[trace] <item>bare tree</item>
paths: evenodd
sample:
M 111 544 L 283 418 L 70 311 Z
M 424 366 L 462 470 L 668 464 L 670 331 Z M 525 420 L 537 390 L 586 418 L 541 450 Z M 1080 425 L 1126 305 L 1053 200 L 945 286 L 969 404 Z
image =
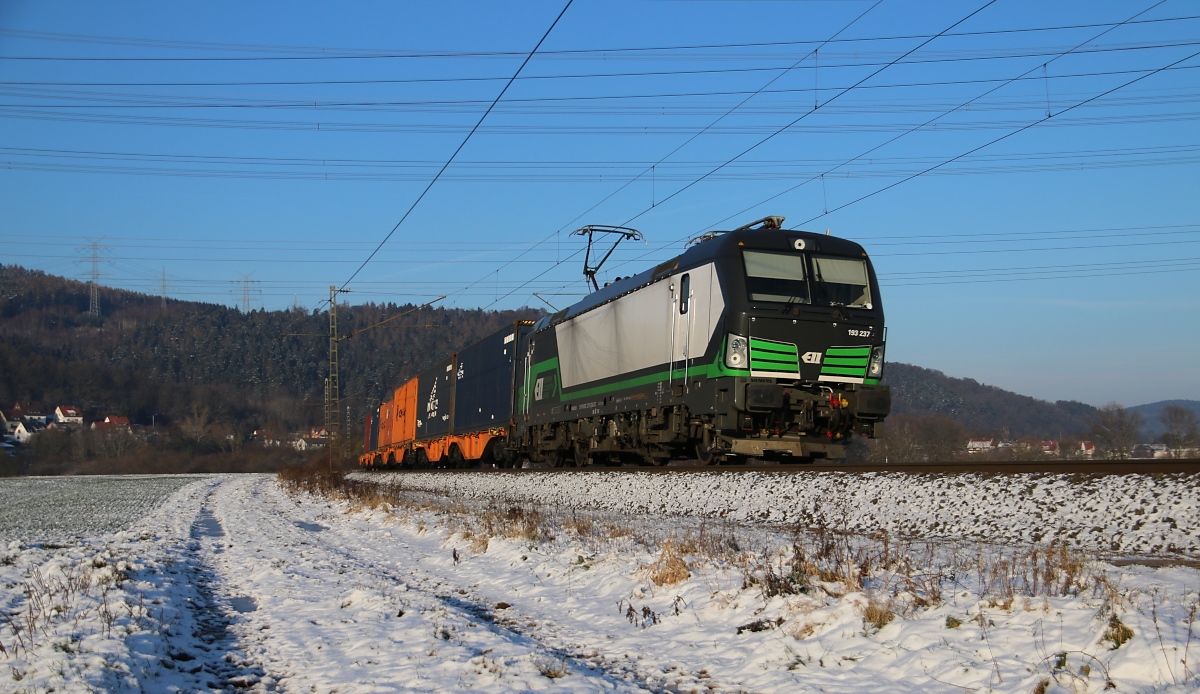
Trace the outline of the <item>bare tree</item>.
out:
M 1175 405 L 1164 407 L 1159 419 L 1165 428 L 1162 441 L 1168 448 L 1170 455 L 1175 458 L 1182 458 L 1188 450 L 1196 448 L 1200 443 L 1200 420 L 1194 411 Z
M 905 415 L 895 415 L 888 418 L 886 435 L 872 447 L 868 458 L 870 462 L 881 463 L 940 462 L 956 460 L 962 456 L 967 437 L 966 428 L 943 415 L 923 416 Z
M 1136 443 L 1144 420 L 1139 413 L 1130 411 L 1114 401 L 1097 410 L 1091 421 L 1091 435 L 1096 445 L 1105 457 L 1121 459 L 1129 458 Z
M 1014 447 L 1014 454 L 1018 460 L 1033 461 L 1042 459 L 1045 456 L 1041 438 L 1034 436 L 1025 436 L 1018 439 Z
M 191 413 L 181 421 L 179 427 L 184 437 L 198 444 L 203 443 L 210 438 L 212 420 L 209 408 L 198 404 L 193 404 Z

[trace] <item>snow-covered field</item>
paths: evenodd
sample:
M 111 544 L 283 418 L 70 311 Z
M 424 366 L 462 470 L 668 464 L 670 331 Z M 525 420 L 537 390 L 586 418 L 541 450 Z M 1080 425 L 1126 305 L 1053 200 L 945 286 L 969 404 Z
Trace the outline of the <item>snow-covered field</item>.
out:
M 15 540 L 41 542 L 90 536 L 123 528 L 155 508 L 174 492 L 197 479 L 195 475 L 166 476 L 40 477 L 0 479 L 0 540 L 6 543 Z
M 1200 571 L 1185 567 L 1110 566 L 1064 550 L 1047 551 L 958 540 L 904 541 L 901 533 L 857 535 L 828 530 L 799 533 L 759 522 L 759 510 L 727 512 L 725 519 L 665 516 L 652 489 L 642 510 L 495 500 L 459 488 L 454 496 L 390 490 L 358 499 L 333 500 L 285 492 L 273 476 L 245 475 L 186 480 L 164 499 L 160 478 L 142 478 L 160 501 L 147 512 L 128 510 L 124 527 L 107 526 L 70 542 L 42 542 L 25 526 L 0 557 L 0 691 L 201 691 L 231 689 L 298 692 L 467 691 L 590 691 L 1063 692 L 1128 691 L 1181 692 L 1197 688 L 1200 628 L 1196 623 Z M 86 525 L 89 508 L 110 519 L 122 492 L 97 484 L 75 521 Z M 1058 491 L 1044 505 L 1091 505 Z M 964 528 L 979 511 L 968 505 L 960 509 Z

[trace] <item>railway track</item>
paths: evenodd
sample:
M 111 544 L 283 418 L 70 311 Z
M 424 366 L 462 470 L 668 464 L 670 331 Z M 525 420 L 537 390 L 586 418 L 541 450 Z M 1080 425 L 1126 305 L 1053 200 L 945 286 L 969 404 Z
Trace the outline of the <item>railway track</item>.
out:
M 818 462 L 811 464 L 756 463 L 736 466 L 705 466 L 688 460 L 662 467 L 644 466 L 595 466 L 554 468 L 542 467 L 483 469 L 437 469 L 412 471 L 417 472 L 444 472 L 458 474 L 524 474 L 528 473 L 600 471 L 607 472 L 645 472 L 662 474 L 708 472 L 765 472 L 785 474 L 820 472 L 943 474 L 983 473 L 992 474 L 1079 474 L 1102 475 L 1157 474 L 1200 474 L 1200 458 L 1187 459 L 1074 460 L 1070 461 L 972 461 L 929 463 L 906 463 L 883 465 L 833 462 Z

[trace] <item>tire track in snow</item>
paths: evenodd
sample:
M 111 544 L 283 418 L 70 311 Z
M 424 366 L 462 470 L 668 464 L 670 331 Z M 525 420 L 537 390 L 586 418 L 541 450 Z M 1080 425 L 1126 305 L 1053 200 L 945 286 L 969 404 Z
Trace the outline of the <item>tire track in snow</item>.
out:
M 419 567 L 422 560 L 429 555 L 421 554 L 406 562 L 402 571 L 388 566 L 387 558 L 369 559 L 363 553 L 379 553 L 383 548 L 364 540 L 359 530 L 343 527 L 337 523 L 331 523 L 328 529 L 341 535 L 338 546 L 324 542 L 330 550 L 371 568 L 375 572 L 417 589 L 494 626 L 498 629 L 533 640 L 557 658 L 570 660 L 582 667 L 596 668 L 614 679 L 635 685 L 644 691 L 659 692 L 676 691 L 669 683 L 655 682 L 654 675 L 648 675 L 638 668 L 635 661 L 615 656 L 601 655 L 599 650 L 586 644 L 586 636 L 579 634 L 559 635 L 560 626 L 543 618 L 534 621 L 532 617 L 519 614 L 512 606 L 498 613 L 490 601 L 472 594 L 470 587 L 457 584 L 447 578 Z M 397 537 L 397 545 L 388 545 L 388 549 L 409 552 L 412 547 Z M 706 675 L 706 687 L 721 687 Z M 354 547 L 356 552 L 352 553 L 344 547 Z
M 452 658 L 477 670 L 458 673 L 454 688 L 479 688 L 476 676 L 490 678 L 478 669 L 500 664 L 492 688 L 530 688 L 518 680 L 523 676 L 537 687 L 549 684 L 536 663 L 560 664 L 572 674 L 563 683 L 573 691 L 651 691 L 636 672 L 591 661 L 543 642 L 538 634 L 496 618 L 488 606 L 432 585 L 410 566 L 402 572 L 320 537 L 329 528 L 300 512 L 304 505 L 285 496 L 271 476 L 232 481 L 218 490 L 215 503 L 216 516 L 229 529 L 242 552 L 225 552 L 223 581 L 257 597 L 259 608 L 239 630 L 260 630 L 249 638 L 262 659 L 281 664 L 286 671 L 278 674 L 281 688 L 290 689 L 293 678 L 325 689 L 337 683 L 371 685 L 383 676 L 394 691 L 398 679 Z M 448 687 L 449 682 L 424 681 L 411 685 L 417 691 Z M 321 643 L 301 650 L 298 634 L 303 631 Z M 289 635 L 271 620 L 290 615 Z M 257 558 L 259 570 L 246 572 L 246 557 Z M 346 672 L 348 662 L 361 669 L 361 674 Z M 331 663 L 340 667 L 340 675 L 329 673 Z M 343 611 L 358 602 L 360 612 Z M 397 656 L 411 661 L 406 668 Z M 300 651 L 306 659 L 301 672 Z
M 192 623 L 190 648 L 174 643 L 169 653 L 179 670 L 203 678 L 202 672 L 208 675 L 206 685 L 212 689 L 243 690 L 253 687 L 258 690 L 273 691 L 273 686 L 258 687 L 266 673 L 260 665 L 248 659 L 239 646 L 237 636 L 230 630 L 235 618 L 230 613 L 239 612 L 237 601 L 221 594 L 222 582 L 210 567 L 213 555 L 223 552 L 221 537 L 226 536 L 223 527 L 208 508 L 214 494 L 224 481 L 222 479 L 209 490 L 191 527 L 190 538 L 183 551 L 186 584 L 195 593 L 186 597 Z

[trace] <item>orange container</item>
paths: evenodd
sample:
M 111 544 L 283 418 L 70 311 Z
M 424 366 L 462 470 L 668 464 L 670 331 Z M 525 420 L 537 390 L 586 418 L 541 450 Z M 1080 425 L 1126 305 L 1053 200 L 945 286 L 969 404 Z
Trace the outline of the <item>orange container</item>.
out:
M 415 377 L 396 390 L 393 402 L 393 411 L 389 443 L 396 444 L 405 444 L 415 439 L 417 415 L 417 381 Z
M 387 447 L 391 442 L 391 434 L 394 418 L 393 413 L 394 405 L 394 401 L 390 399 L 381 404 L 379 414 L 379 432 L 376 446 L 380 449 Z

